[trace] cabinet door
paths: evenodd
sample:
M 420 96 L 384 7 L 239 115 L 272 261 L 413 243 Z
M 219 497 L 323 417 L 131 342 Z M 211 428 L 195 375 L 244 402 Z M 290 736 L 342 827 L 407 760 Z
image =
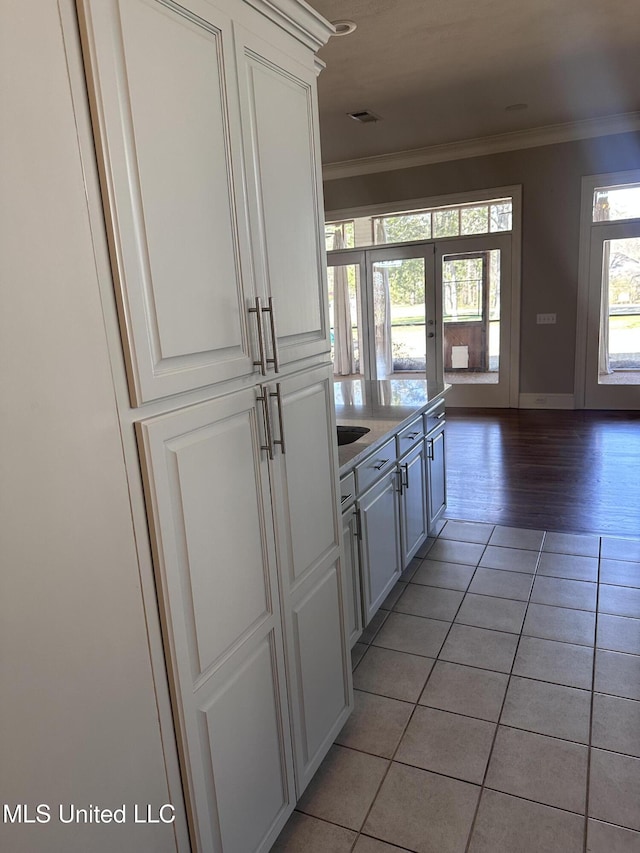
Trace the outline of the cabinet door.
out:
M 401 500 L 402 566 L 406 567 L 426 538 L 428 531 L 428 512 L 426 454 L 424 442 L 421 440 L 419 447 L 412 451 L 399 462 L 403 485 Z
M 399 474 L 398 470 L 393 470 L 359 500 L 362 542 L 362 575 L 364 620 L 367 625 L 402 572 L 400 549 L 400 519 L 398 494 Z
M 263 296 L 273 298 L 276 343 L 280 362 L 284 364 L 308 356 L 329 351 L 328 304 L 324 247 L 324 220 L 322 200 L 317 120 L 316 77 L 314 70 L 300 64 L 257 36 L 237 28 L 237 54 L 254 263 L 258 288 Z
M 247 309 L 254 296 L 242 176 L 239 108 L 234 80 L 233 43 L 230 20 L 204 0 L 185 0 L 181 5 L 153 0 L 80 0 L 83 41 L 123 337 L 133 405 L 253 372 Z
M 428 478 L 429 532 L 433 531 L 438 520 L 446 509 L 446 474 L 445 451 L 445 433 L 444 429 L 426 439 L 427 451 Z
M 263 458 L 254 389 L 143 421 L 139 426 L 160 599 L 186 791 L 200 850 L 245 853 L 268 850 L 293 808 L 295 796 L 285 678 L 284 653 L 268 482 L 268 462 Z
M 342 515 L 342 531 L 343 541 L 345 597 L 347 628 L 350 648 L 352 648 L 363 632 L 362 618 L 362 605 L 360 579 L 360 566 L 358 544 L 358 520 L 356 508 L 352 507 Z
M 337 506 L 337 468 L 335 430 L 332 400 L 333 386 L 330 365 L 293 375 L 277 386 L 269 385 L 275 447 L 275 457 L 271 465 L 272 487 L 275 499 L 278 557 L 281 574 L 281 589 L 286 631 L 287 660 L 298 791 L 300 795 L 343 725 L 351 706 L 351 672 L 348 640 L 344 621 L 344 595 L 340 554 L 340 518 Z

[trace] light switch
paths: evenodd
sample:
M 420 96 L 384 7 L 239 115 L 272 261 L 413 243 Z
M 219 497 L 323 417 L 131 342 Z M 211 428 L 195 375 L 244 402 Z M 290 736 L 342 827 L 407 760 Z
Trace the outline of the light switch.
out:
M 537 316 L 537 324 L 556 324 L 556 313 L 538 313 Z

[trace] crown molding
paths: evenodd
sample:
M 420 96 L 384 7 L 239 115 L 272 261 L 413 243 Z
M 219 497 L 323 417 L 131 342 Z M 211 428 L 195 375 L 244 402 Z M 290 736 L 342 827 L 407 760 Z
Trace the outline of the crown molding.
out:
M 306 46 L 315 52 L 325 45 L 331 36 L 335 34 L 335 27 L 312 8 L 303 0 L 243 0 L 248 5 L 253 7 L 287 31 Z
M 471 158 L 505 152 L 574 141 L 582 139 L 631 132 L 640 130 L 640 111 L 562 124 L 551 125 L 481 138 L 472 139 L 398 152 L 325 164 L 323 168 L 323 179 L 327 181 L 367 174 L 397 170 L 443 162 Z

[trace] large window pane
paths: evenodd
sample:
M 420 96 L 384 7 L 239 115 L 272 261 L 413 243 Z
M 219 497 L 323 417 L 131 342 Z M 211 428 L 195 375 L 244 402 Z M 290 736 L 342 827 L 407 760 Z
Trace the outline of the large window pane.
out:
M 374 240 L 376 244 L 408 242 L 418 240 L 426 240 L 431 238 L 431 213 L 426 212 L 374 218 Z
M 352 219 L 347 221 L 327 223 L 325 225 L 326 252 L 346 248 L 352 248 L 355 246 L 354 223 Z
M 460 232 L 460 213 L 459 208 L 447 209 L 433 211 L 433 234 L 434 238 L 438 238 L 458 236 Z
M 376 364 L 377 378 L 381 379 L 399 372 L 426 372 L 425 293 L 425 263 L 423 258 L 373 262 L 372 266 L 373 286 Z
M 461 209 L 461 235 L 483 234 L 488 232 L 489 228 L 489 209 L 487 205 L 480 206 Z
M 512 203 L 510 200 L 505 202 L 493 204 L 490 205 L 490 231 L 495 232 L 508 231 L 512 229 Z
M 640 237 L 604 241 L 603 248 L 602 293 L 600 335 L 599 384 L 640 384 Z
M 443 355 L 445 379 L 452 384 L 473 382 L 494 384 L 499 381 L 500 299 L 500 250 L 444 256 L 442 269 L 443 335 Z

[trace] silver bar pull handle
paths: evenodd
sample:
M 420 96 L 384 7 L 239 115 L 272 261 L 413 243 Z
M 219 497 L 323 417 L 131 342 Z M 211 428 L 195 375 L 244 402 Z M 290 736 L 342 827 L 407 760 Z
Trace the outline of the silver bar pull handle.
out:
M 374 464 L 372 467 L 376 470 L 380 470 L 387 464 L 389 460 L 387 459 L 383 459 L 378 462 L 378 464 Z
M 405 478 L 403 484 L 404 488 L 408 490 L 409 488 L 409 467 L 408 463 L 406 463 L 401 465 L 401 468 L 404 469 L 404 476 Z
M 358 508 L 355 510 L 356 528 L 355 534 L 357 539 L 362 540 L 362 526 L 360 509 Z
M 415 431 L 411 433 L 410 433 L 405 436 L 401 436 L 403 440 L 411 440 L 411 441 L 415 440 L 418 436 L 422 434 L 421 431 Z
M 436 417 L 437 420 L 440 420 L 444 418 L 445 416 L 445 412 L 443 411 L 444 412 L 440 412 Z
M 433 439 L 429 439 L 427 442 L 427 455 L 429 459 L 434 459 L 433 443 Z
M 260 449 L 267 451 L 270 459 L 274 460 L 274 453 L 269 405 L 269 399 L 267 394 L 264 393 L 256 397 L 258 401 L 262 402 L 266 444 L 260 446 Z
M 255 296 L 255 307 L 247 309 L 249 313 L 255 313 L 257 321 L 257 334 L 259 353 L 259 360 L 254 360 L 252 365 L 260 367 L 262 376 L 266 375 L 267 369 L 267 363 L 263 321 L 262 314 L 264 310 L 262 306 L 260 296 Z
M 273 303 L 273 297 L 269 297 L 268 302 L 268 307 L 263 307 L 262 312 L 269 314 L 270 329 L 272 341 L 272 349 L 273 357 L 266 359 L 267 364 L 273 364 L 274 370 L 276 373 L 280 372 L 280 368 L 278 348 L 277 336 Z
M 285 441 L 284 432 L 283 413 L 283 409 L 280 383 L 276 383 L 276 393 L 271 392 L 269 396 L 277 399 L 277 406 L 280 438 L 272 440 L 274 445 L 280 445 L 282 453 L 285 454 Z

